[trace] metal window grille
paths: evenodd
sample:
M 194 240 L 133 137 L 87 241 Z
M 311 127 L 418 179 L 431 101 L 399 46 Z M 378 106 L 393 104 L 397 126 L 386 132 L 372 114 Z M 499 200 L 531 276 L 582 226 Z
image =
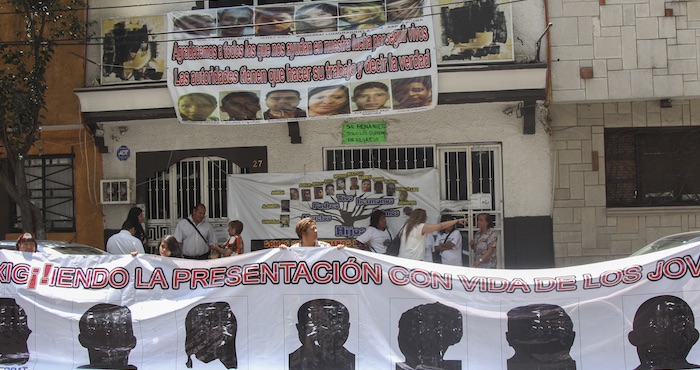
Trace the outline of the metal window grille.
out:
M 443 146 L 436 148 L 431 146 L 411 147 L 356 148 L 350 149 L 343 148 L 335 149 L 330 148 L 325 151 L 325 170 L 349 170 L 373 168 L 386 169 L 407 169 L 437 167 L 440 173 L 441 195 L 443 213 L 457 217 L 467 217 L 471 220 L 468 226 L 459 230 L 463 233 L 463 250 L 469 250 L 470 235 L 474 235 L 477 229 L 476 219 L 478 214 L 483 213 L 489 214 L 499 235 L 497 250 L 498 256 L 503 256 L 503 223 L 501 174 L 502 170 L 500 157 L 501 149 L 499 144 L 488 145 Z M 499 267 L 504 267 L 503 257 L 498 260 Z
M 75 212 L 74 207 L 75 203 L 74 184 L 74 157 L 70 156 L 53 156 L 31 157 L 24 160 L 28 188 L 30 192 L 31 201 L 40 208 L 47 232 L 75 231 Z M 20 208 L 15 205 L 16 215 L 13 224 L 13 230 L 20 230 L 22 218 Z
M 700 127 L 679 128 L 605 129 L 606 175 L 606 201 L 608 207 L 665 206 L 687 206 L 700 204 L 700 162 L 695 160 L 700 154 Z
M 418 147 L 392 147 L 372 148 L 330 149 L 326 151 L 326 162 L 325 166 L 326 170 L 344 170 L 374 168 L 395 170 L 398 169 L 408 169 L 429 168 L 435 166 L 435 161 L 434 154 L 435 148 L 431 146 L 422 146 Z
M 227 197 L 226 178 L 228 174 L 241 172 L 239 167 L 225 159 L 216 157 L 201 157 L 185 159 L 171 166 L 168 170 L 160 172 L 148 180 L 148 195 L 147 218 L 151 220 L 178 220 L 189 215 L 193 207 L 200 202 L 206 205 L 209 219 L 227 219 Z M 174 208 L 175 212 L 171 212 Z

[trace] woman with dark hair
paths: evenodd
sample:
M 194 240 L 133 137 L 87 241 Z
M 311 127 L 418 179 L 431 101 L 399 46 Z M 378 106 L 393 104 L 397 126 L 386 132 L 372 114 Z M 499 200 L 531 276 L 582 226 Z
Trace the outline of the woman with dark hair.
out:
M 486 213 L 477 214 L 477 227 L 480 229 L 476 233 L 473 240 L 470 241 L 470 246 L 474 252 L 474 256 L 472 262 L 472 267 L 491 268 L 497 268 L 497 262 L 496 249 L 498 236 L 493 228 L 493 224 L 490 215 Z
M 132 207 L 128 213 L 127 220 L 131 220 L 135 225 L 135 231 L 134 235 L 142 244 L 145 250 L 147 250 L 148 241 L 146 235 L 145 231 L 142 225 L 145 221 L 145 217 L 144 213 L 142 209 L 138 207 Z
M 308 113 L 309 117 L 318 116 L 330 116 L 350 113 L 349 98 L 349 91 L 346 85 L 332 85 L 328 86 L 318 87 L 310 90 L 308 97 Z
M 181 245 L 173 235 L 166 235 L 161 241 L 159 245 L 159 255 L 166 257 L 173 257 L 182 258 L 183 254 L 182 253 L 182 249 Z
M 386 253 L 386 242 L 392 238 L 387 228 L 386 217 L 384 212 L 381 210 L 374 210 L 370 216 L 370 222 L 369 226 L 364 233 L 357 237 L 357 239 L 361 249 L 371 251 L 382 254 Z
M 466 225 L 468 219 L 464 218 L 451 220 L 442 222 L 438 224 L 426 224 L 427 214 L 424 209 L 417 208 L 411 212 L 409 218 L 404 225 L 401 237 L 401 244 L 398 257 L 406 258 L 420 261 L 424 260 L 426 245 L 426 234 L 451 227 L 458 223 Z
M 32 253 L 37 252 L 37 241 L 31 233 L 24 233 L 19 236 L 16 245 L 16 250 L 22 252 L 30 252 Z

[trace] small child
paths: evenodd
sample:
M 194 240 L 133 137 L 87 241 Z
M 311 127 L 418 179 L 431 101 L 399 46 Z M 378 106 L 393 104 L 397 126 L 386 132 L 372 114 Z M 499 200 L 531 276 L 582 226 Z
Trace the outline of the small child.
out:
M 174 236 L 170 235 L 166 235 L 161 241 L 159 245 L 159 255 L 166 257 L 173 257 L 182 258 L 182 250 L 181 245 Z
M 220 247 L 216 245 L 212 246 L 211 250 L 212 258 L 227 257 L 233 255 L 244 254 L 244 244 L 241 235 L 244 226 L 242 222 L 238 220 L 233 220 L 228 223 L 228 232 L 230 236 L 228 240 Z

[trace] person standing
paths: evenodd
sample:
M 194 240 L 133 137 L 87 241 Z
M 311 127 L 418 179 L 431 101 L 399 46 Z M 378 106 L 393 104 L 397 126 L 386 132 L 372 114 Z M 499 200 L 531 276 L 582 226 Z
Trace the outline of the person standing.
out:
M 144 229 L 142 225 L 145 220 L 145 216 L 143 210 L 139 207 L 132 207 L 129 212 L 127 218 L 135 223 L 135 230 L 134 237 L 140 240 L 145 250 L 148 245 L 148 240 Z
M 474 239 L 470 241 L 470 246 L 474 252 L 473 267 L 490 268 L 496 268 L 497 264 L 496 248 L 498 237 L 493 227 L 489 214 L 485 213 L 477 214 L 477 226 L 479 230 L 475 234 Z
M 182 244 L 183 254 L 183 258 L 204 260 L 209 259 L 210 249 L 216 245 L 216 236 L 213 227 L 205 220 L 206 208 L 202 203 L 198 203 L 193 209 L 191 215 L 177 223 L 174 234 L 175 238 Z
M 462 237 L 460 231 L 456 229 L 456 223 L 443 229 L 443 233 L 439 236 L 439 240 L 438 244 L 434 246 L 435 251 L 440 253 L 441 263 L 447 265 L 462 266 Z M 443 215 L 443 222 L 448 220 L 452 217 L 447 215 L 446 219 Z
M 411 212 L 409 218 L 406 222 L 401 237 L 401 244 L 398 257 L 411 259 L 420 261 L 424 260 L 426 247 L 426 241 L 425 234 L 444 229 L 449 226 L 452 226 L 458 223 L 466 224 L 467 218 L 458 219 L 442 222 L 438 224 L 426 224 L 427 214 L 424 209 L 417 208 Z
M 381 210 L 374 210 L 370 216 L 370 224 L 363 234 L 356 238 L 361 248 L 365 250 L 369 250 L 376 253 L 385 254 L 387 249 L 386 242 L 391 239 L 391 236 L 387 229 L 387 225 L 385 213 Z
M 239 255 L 244 253 L 244 243 L 241 235 L 244 225 L 240 220 L 231 220 L 228 224 L 229 239 L 220 247 L 216 245 L 212 247 L 212 258 L 224 257 L 228 257 L 232 255 Z
M 37 241 L 31 233 L 22 233 L 18 239 L 16 245 L 16 250 L 22 252 L 28 252 L 33 253 L 37 252 Z
M 134 236 L 136 225 L 134 221 L 127 219 L 123 224 L 120 232 L 111 236 L 106 243 L 106 251 L 111 254 L 135 254 L 139 253 L 144 254 L 144 250 L 143 245 L 140 240 L 135 237 Z

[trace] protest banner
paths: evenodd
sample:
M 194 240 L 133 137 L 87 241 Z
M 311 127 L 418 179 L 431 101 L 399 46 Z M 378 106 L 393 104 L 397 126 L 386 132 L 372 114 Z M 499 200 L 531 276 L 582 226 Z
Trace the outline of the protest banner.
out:
M 140 368 L 145 369 L 296 369 L 311 360 L 323 368 L 372 369 L 406 369 L 429 366 L 444 369 L 621 369 L 650 368 L 649 363 L 665 368 L 696 367 L 700 360 L 695 314 L 700 309 L 698 244 L 672 250 L 582 266 L 533 270 L 490 270 L 458 267 L 401 259 L 353 249 L 315 248 L 270 249 L 206 262 L 147 255 L 129 256 L 52 256 L 6 251 L 0 251 L 0 355 L 4 369 Z
M 169 40 L 167 44 L 167 82 L 180 122 L 196 124 L 243 124 L 336 117 L 356 117 L 392 114 L 430 109 L 437 104 L 437 70 L 432 16 L 422 13 L 428 8 L 419 3 L 412 6 L 421 12 L 403 17 L 391 17 L 391 2 L 373 1 L 343 4 L 321 3 L 277 6 L 237 7 L 168 13 Z M 249 13 L 247 25 L 227 26 L 227 12 Z M 358 7 L 375 20 L 350 23 L 359 14 L 344 7 Z M 302 26 L 310 21 L 331 21 L 331 29 Z M 323 5 L 327 16 L 317 15 L 310 19 L 308 14 L 317 14 Z M 232 30 L 240 32 L 234 36 Z
M 297 173 L 276 173 L 228 175 L 229 219 L 238 219 L 244 223 L 243 237 L 246 245 L 251 246 L 252 250 L 268 247 L 275 247 L 282 243 L 289 244 L 289 240 L 298 239 L 294 227 L 301 218 L 310 217 L 317 221 L 320 240 L 347 244 L 363 233 L 368 225 L 371 212 L 376 209 L 384 210 L 391 235 L 396 235 L 412 210 L 418 208 L 425 209 L 430 223 L 439 223 L 440 211 L 438 174 L 435 168 L 425 169 L 394 171 L 375 169 L 352 171 L 332 171 Z

